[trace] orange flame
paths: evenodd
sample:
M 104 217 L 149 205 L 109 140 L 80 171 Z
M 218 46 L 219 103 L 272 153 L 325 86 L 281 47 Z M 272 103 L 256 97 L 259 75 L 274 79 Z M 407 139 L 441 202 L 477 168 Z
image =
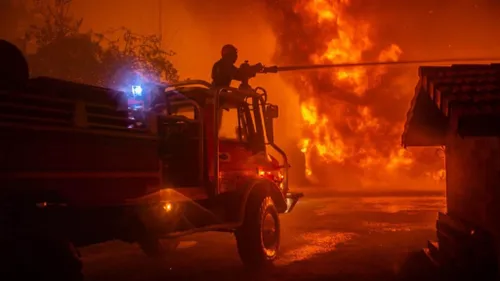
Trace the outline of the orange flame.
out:
M 388 131 L 393 136 L 398 134 L 394 131 L 402 128 L 403 124 L 395 128 L 394 124 L 374 117 L 369 107 L 364 105 L 358 105 L 356 114 L 343 115 L 342 111 L 349 110 L 343 103 L 335 104 L 326 114 L 319 111 L 318 106 L 323 102 L 315 98 L 303 99 L 301 106 L 301 113 L 303 121 L 303 137 L 300 142 L 300 147 L 306 158 L 306 176 L 312 178 L 315 172 L 312 167 L 312 161 L 342 164 L 348 161 L 355 161 L 357 166 L 364 169 L 371 169 L 386 173 L 396 172 L 400 169 L 410 167 L 414 161 L 410 152 L 400 148 L 399 139 L 388 140 L 386 144 L 390 147 L 390 152 L 380 153 L 372 143 L 373 138 L 384 138 Z M 305 24 L 324 27 L 324 30 L 331 30 L 332 26 L 336 27 L 336 35 L 326 44 L 327 48 L 323 52 L 314 54 L 309 59 L 314 63 L 352 63 L 361 62 L 365 53 L 373 50 L 374 45 L 370 37 L 372 30 L 370 23 L 351 18 L 346 10 L 351 4 L 350 0 L 329 1 L 325 0 L 314 0 L 310 1 L 302 0 L 295 7 L 295 13 L 299 13 L 306 21 Z M 345 69 L 332 72 L 330 79 L 335 86 L 358 97 L 363 97 L 367 91 L 378 86 L 380 82 L 380 76 L 386 73 L 387 69 L 381 66 L 371 70 L 362 67 Z M 397 61 L 403 52 L 399 46 L 393 44 L 378 52 L 378 61 Z M 351 132 L 355 132 L 355 137 L 342 136 L 340 128 L 347 125 Z M 428 176 L 435 178 L 442 177 L 444 172 L 438 172 Z M 303 84 L 307 85 L 307 79 L 302 79 Z M 364 143 L 360 147 L 360 137 Z

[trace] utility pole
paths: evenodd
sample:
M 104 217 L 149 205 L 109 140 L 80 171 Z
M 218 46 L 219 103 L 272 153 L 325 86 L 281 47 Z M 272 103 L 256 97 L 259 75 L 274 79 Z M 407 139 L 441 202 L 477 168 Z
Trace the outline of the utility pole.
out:
M 159 31 L 159 37 L 160 43 L 159 41 L 160 48 L 162 45 L 162 40 L 163 30 L 162 25 L 163 27 L 162 16 L 162 0 L 158 0 L 158 16 L 159 16 L 158 20 L 159 27 L 158 25 Z

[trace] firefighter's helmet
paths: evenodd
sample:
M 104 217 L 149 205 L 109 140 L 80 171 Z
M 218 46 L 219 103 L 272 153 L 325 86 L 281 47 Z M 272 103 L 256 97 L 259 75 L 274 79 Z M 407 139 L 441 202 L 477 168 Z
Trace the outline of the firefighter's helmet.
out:
M 222 57 L 225 57 L 229 55 L 233 55 L 233 56 L 237 54 L 237 49 L 234 45 L 230 44 L 227 44 L 222 47 L 221 54 Z

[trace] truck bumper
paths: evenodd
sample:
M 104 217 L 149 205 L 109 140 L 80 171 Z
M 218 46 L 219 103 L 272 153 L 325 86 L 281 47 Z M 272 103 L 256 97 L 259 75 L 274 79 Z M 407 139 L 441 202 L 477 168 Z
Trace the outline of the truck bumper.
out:
M 293 210 L 299 199 L 303 197 L 305 195 L 302 193 L 298 193 L 288 192 L 285 197 L 287 206 L 285 213 L 289 213 Z

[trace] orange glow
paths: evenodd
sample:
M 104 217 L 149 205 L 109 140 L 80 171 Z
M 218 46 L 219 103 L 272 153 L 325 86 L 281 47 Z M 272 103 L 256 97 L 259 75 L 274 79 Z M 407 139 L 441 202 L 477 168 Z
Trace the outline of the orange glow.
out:
M 182 79 L 191 78 L 210 80 L 210 69 L 219 56 L 221 46 L 230 42 L 238 47 L 240 56 L 238 64 L 247 59 L 252 63 L 261 62 L 267 65 L 295 65 L 311 63 L 340 63 L 366 61 L 398 61 L 405 50 L 405 59 L 419 59 L 423 57 L 407 57 L 412 51 L 409 46 L 414 45 L 420 46 L 417 39 L 405 45 L 404 40 L 384 41 L 388 36 L 377 34 L 379 22 L 399 22 L 404 14 L 390 10 L 392 17 L 377 15 L 370 17 L 358 16 L 348 9 L 356 5 L 355 0 L 304 0 L 282 1 L 244 1 L 248 6 L 240 2 L 217 0 L 210 2 L 187 0 L 183 1 L 164 1 L 162 25 L 163 48 L 171 49 L 177 53 L 172 59 Z M 280 118 L 276 119 L 275 130 L 276 142 L 289 154 L 292 167 L 291 175 L 300 174 L 301 160 L 299 150 L 305 155 L 305 174 L 313 182 L 324 174 L 330 174 L 341 177 L 346 169 L 364 182 L 378 183 L 412 170 L 423 161 L 415 153 L 400 149 L 400 135 L 403 129 L 404 115 L 410 104 L 406 102 L 416 81 L 415 69 L 404 77 L 388 77 L 396 87 L 391 96 L 401 98 L 398 102 L 397 118 L 387 118 L 385 108 L 378 105 L 392 102 L 379 99 L 386 97 L 379 93 L 376 98 L 371 98 L 373 90 L 381 86 L 381 81 L 390 74 L 387 67 L 364 67 L 322 71 L 300 72 L 258 76 L 250 82 L 254 86 L 263 86 L 269 92 L 269 101 L 280 105 Z M 158 1 L 138 2 L 134 0 L 117 1 L 74 0 L 73 7 L 76 16 L 84 16 L 83 30 L 93 29 L 100 32 L 124 25 L 141 34 L 157 34 L 159 30 Z M 287 19 L 281 24 L 282 13 L 266 13 L 266 6 L 286 6 L 282 11 L 289 12 L 292 4 L 294 16 L 300 17 L 300 24 L 294 25 Z M 444 172 L 426 163 L 419 171 L 431 181 L 444 179 Z M 450 55 L 433 49 L 431 56 L 445 57 Z M 230 133 L 234 133 L 234 122 L 221 130 Z M 298 145 L 296 160 L 292 145 Z M 293 38 L 283 39 L 286 33 Z M 200 43 L 205 51 L 200 54 Z M 400 111 L 403 103 L 405 113 Z M 460 40 L 468 43 L 474 40 Z M 470 56 L 470 53 L 456 56 Z
M 171 211 L 173 207 L 171 203 L 166 203 L 163 205 L 163 209 L 167 212 L 170 212 Z
M 286 265 L 295 262 L 309 259 L 315 256 L 329 252 L 337 251 L 337 245 L 345 244 L 358 237 L 358 234 L 347 232 L 316 231 L 316 232 L 301 233 L 300 238 L 308 242 L 308 243 L 301 247 L 284 252 L 283 258 L 278 260 L 278 265 Z
M 445 179 L 446 177 L 446 173 L 445 169 L 440 169 L 440 170 L 433 172 L 428 172 L 427 175 L 433 179 L 437 181 L 441 181 Z

